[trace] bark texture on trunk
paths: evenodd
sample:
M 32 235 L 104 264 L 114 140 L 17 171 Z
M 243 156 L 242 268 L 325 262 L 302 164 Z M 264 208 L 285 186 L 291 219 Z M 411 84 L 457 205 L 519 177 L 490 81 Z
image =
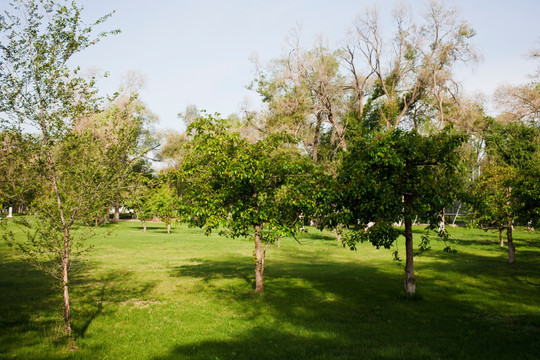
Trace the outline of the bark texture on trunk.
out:
M 444 208 L 441 212 L 441 220 L 439 224 L 439 232 L 441 231 L 445 231 L 445 210 Z
M 115 222 L 120 220 L 120 205 L 118 201 L 115 201 L 114 205 L 114 209 L 115 211 L 113 217 L 113 221 L 115 221 Z
M 515 263 L 515 246 L 513 242 L 512 227 L 511 223 L 509 223 L 507 229 L 507 236 L 508 252 L 509 256 L 508 258 L 508 262 L 512 264 Z
M 406 276 L 404 280 L 404 289 L 407 295 L 411 296 L 415 295 L 416 286 L 415 282 L 414 269 L 414 255 L 413 246 L 412 223 L 412 219 L 410 214 L 407 210 L 404 217 L 405 229 L 406 262 L 405 269 Z M 406 206 L 409 210 L 412 206 L 412 200 L 409 196 L 405 196 L 405 200 Z
M 256 260 L 255 271 L 255 292 L 260 293 L 264 292 L 264 285 L 263 281 L 264 271 L 264 255 L 262 247 L 261 230 L 261 226 L 256 224 L 255 229 L 255 256 Z
M 503 232 L 504 229 L 503 228 L 499 228 L 499 245 L 500 247 L 504 247 L 504 243 Z

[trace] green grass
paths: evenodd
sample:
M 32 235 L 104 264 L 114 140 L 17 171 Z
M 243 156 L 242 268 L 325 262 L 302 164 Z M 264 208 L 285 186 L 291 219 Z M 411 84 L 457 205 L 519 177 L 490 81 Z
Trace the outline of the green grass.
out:
M 332 237 L 312 229 L 300 239 L 301 245 L 290 239 L 282 239 L 281 248 L 271 247 L 267 253 L 264 296 L 253 295 L 253 243 L 245 239 L 225 239 L 215 235 L 206 238 L 200 230 L 179 226 L 168 236 L 163 225 L 151 223 L 147 233 L 142 233 L 138 222 L 124 222 L 111 226 L 117 229 L 109 236 L 104 230 L 90 242 L 94 247 L 85 270 L 73 280 L 71 293 L 73 324 L 79 351 L 69 352 L 62 337 L 61 297 L 54 281 L 21 262 L 5 244 L 0 244 L 0 358 L 45 359 L 396 359 L 540 359 L 540 240 L 538 234 L 516 231 L 517 263 L 508 265 L 506 250 L 497 246 L 498 234 L 463 228 L 450 229 L 456 254 L 442 253 L 444 244 L 433 239 L 431 252 L 415 259 L 418 296 L 411 300 L 402 292 L 403 265 L 392 261 L 391 250 L 377 250 L 369 244 L 360 244 L 356 253 L 339 247 Z M 415 229 L 415 239 L 418 244 L 422 227 Z M 404 258 L 404 246 L 401 240 L 399 246 Z

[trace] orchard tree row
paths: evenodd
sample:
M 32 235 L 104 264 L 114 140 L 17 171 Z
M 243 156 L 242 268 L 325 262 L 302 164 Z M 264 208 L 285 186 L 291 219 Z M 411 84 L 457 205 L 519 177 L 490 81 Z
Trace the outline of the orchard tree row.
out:
M 188 127 L 186 133 L 163 136 L 161 147 L 150 126 L 153 116 L 138 97 L 137 81 L 129 79 L 114 96 L 99 97 L 95 77 L 82 76 L 79 68 L 69 66 L 71 57 L 117 31 L 96 32 L 110 16 L 85 24 L 77 3 L 59 0 L 13 1 L 12 10 L 0 17 L 0 202 L 4 205 L 24 205 L 34 217 L 16 217 L 27 238 L 19 242 L 6 226 L 3 238 L 29 262 L 59 280 L 62 285 L 65 330 L 74 347 L 70 318 L 69 279 L 93 227 L 108 221 L 109 210 L 123 206 L 132 209 L 143 223 L 157 216 L 168 225 L 180 221 L 233 237 L 249 237 L 254 241 L 256 292 L 264 291 L 264 266 L 267 249 L 284 236 L 294 236 L 308 224 L 333 231 L 344 246 L 355 250 L 357 242 L 368 241 L 377 247 L 392 248 L 401 234 L 405 237 L 405 293 L 416 294 L 412 225 L 417 218 L 428 224 L 427 228 L 446 240 L 443 209 L 457 200 L 468 204 L 479 227 L 506 231 L 510 263 L 516 260 L 511 228 L 515 225 L 538 226 L 540 215 L 540 73 L 532 77 L 529 84 L 501 88 L 496 95 L 502 110 L 498 118 L 487 117 L 480 102 L 463 97 L 453 74 L 456 65 L 478 58 L 471 43 L 475 31 L 452 10 L 436 2 L 429 3 L 419 24 L 406 7 L 394 10 L 395 34 L 382 33 L 378 11 L 371 9 L 357 19 L 341 48 L 330 49 L 321 38 L 311 48 L 303 48 L 299 32 L 289 38 L 287 55 L 264 64 L 255 60 L 256 76 L 249 88 L 261 95 L 265 108 L 225 118 L 200 112 L 193 105 L 180 115 Z M 154 174 L 149 158 L 152 153 L 168 164 L 168 168 Z M 417 252 L 430 249 L 428 234 L 421 239 Z M 72 231 L 78 224 L 88 231 Z

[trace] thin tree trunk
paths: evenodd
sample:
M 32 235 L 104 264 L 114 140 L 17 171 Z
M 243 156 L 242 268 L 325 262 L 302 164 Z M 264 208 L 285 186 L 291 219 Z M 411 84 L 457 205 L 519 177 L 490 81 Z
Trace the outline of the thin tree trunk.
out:
M 69 287 L 69 276 L 68 272 L 69 268 L 70 246 L 70 239 L 69 226 L 65 218 L 63 206 L 58 186 L 58 181 L 56 175 L 56 169 L 54 160 L 51 153 L 49 151 L 48 156 L 49 165 L 51 172 L 51 179 L 57 203 L 57 208 L 61 223 L 63 227 L 64 235 L 62 262 L 62 282 L 64 306 L 64 328 L 69 341 L 71 342 L 71 349 L 75 349 L 77 348 L 73 339 L 70 318 Z
M 504 247 L 503 230 L 505 229 L 501 227 L 500 229 L 499 227 L 499 245 L 500 247 Z
M 445 210 L 443 207 L 443 210 L 441 212 L 441 220 L 439 224 L 439 232 L 444 231 L 445 231 Z
M 458 207 L 457 211 L 454 217 L 452 224 L 452 226 L 454 226 L 457 218 L 459 216 L 459 212 L 462 205 L 461 202 Z
M 65 331 L 70 340 L 72 336 L 72 331 L 70 323 L 70 310 L 68 281 L 69 253 L 69 233 L 66 228 L 64 231 L 64 252 L 62 258 L 62 285 L 63 289 L 64 311 L 64 319 Z
M 167 224 L 167 233 L 170 234 L 171 232 L 171 224 L 169 224 L 171 223 Z
M 323 112 L 319 111 L 316 116 L 317 117 L 317 121 L 315 129 L 315 133 L 313 141 L 313 162 L 316 163 L 318 162 L 318 149 L 320 134 L 320 130 L 322 122 L 322 113 Z
M 508 252 L 509 256 L 508 258 L 508 262 L 512 264 L 515 263 L 515 246 L 513 242 L 512 230 L 513 230 L 512 224 L 512 220 L 508 220 L 507 227 L 507 238 Z M 507 198 L 510 199 L 512 188 L 508 186 L 507 191 Z M 508 200 L 507 205 L 510 206 L 510 200 Z M 508 214 L 510 219 L 512 214 Z
M 262 249 L 261 229 L 261 225 L 255 225 L 255 256 L 256 260 L 255 271 L 255 292 L 260 293 L 264 292 L 264 285 L 263 281 L 264 271 L 264 255 Z
M 147 231 L 146 222 L 145 220 L 142 220 L 143 230 L 143 232 L 146 232 Z
M 507 228 L 507 236 L 508 252 L 509 256 L 508 258 L 508 262 L 512 264 L 515 263 L 515 246 L 513 242 L 512 230 L 512 226 L 511 222 L 509 222 Z
M 342 227 L 340 225 L 336 225 L 334 228 L 334 235 L 337 241 L 341 244 L 343 244 L 342 238 L 343 232 Z
M 413 246 L 412 223 L 412 219 L 410 213 L 410 211 L 406 211 L 404 215 L 405 229 L 405 238 L 406 258 L 406 262 L 405 269 L 406 277 L 404 280 L 404 289 L 407 295 L 414 296 L 416 288 L 414 272 L 414 257 Z M 411 197 L 406 195 L 405 197 L 406 207 L 409 210 L 412 206 L 412 201 Z

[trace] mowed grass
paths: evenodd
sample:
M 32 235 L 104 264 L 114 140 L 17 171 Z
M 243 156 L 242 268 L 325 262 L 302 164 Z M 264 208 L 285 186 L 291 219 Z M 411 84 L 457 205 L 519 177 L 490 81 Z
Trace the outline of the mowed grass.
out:
M 498 234 L 471 229 L 451 228 L 451 244 L 458 254 L 443 253 L 444 243 L 433 239 L 431 252 L 415 259 L 418 297 L 409 300 L 402 291 L 403 265 L 392 260 L 391 250 L 376 249 L 369 244 L 360 244 L 356 253 L 343 248 L 328 234 L 313 229 L 299 237 L 301 244 L 292 239 L 281 239 L 281 248 L 272 245 L 267 252 L 264 295 L 254 295 L 253 242 L 247 239 L 227 239 L 214 235 L 207 237 L 199 230 L 180 225 L 168 236 L 162 223 L 152 223 L 144 234 L 138 222 L 121 222 L 102 230 L 89 242 L 94 246 L 84 270 L 71 283 L 73 326 L 79 351 L 68 351 L 62 336 L 61 295 L 54 281 L 19 260 L 4 243 L 0 244 L 0 358 L 47 359 L 534 359 L 540 358 L 540 234 L 516 231 L 517 263 L 507 264 L 507 253 L 497 245 Z M 422 227 L 416 227 L 415 240 L 419 244 Z M 404 259 L 404 247 L 402 239 L 398 246 Z

